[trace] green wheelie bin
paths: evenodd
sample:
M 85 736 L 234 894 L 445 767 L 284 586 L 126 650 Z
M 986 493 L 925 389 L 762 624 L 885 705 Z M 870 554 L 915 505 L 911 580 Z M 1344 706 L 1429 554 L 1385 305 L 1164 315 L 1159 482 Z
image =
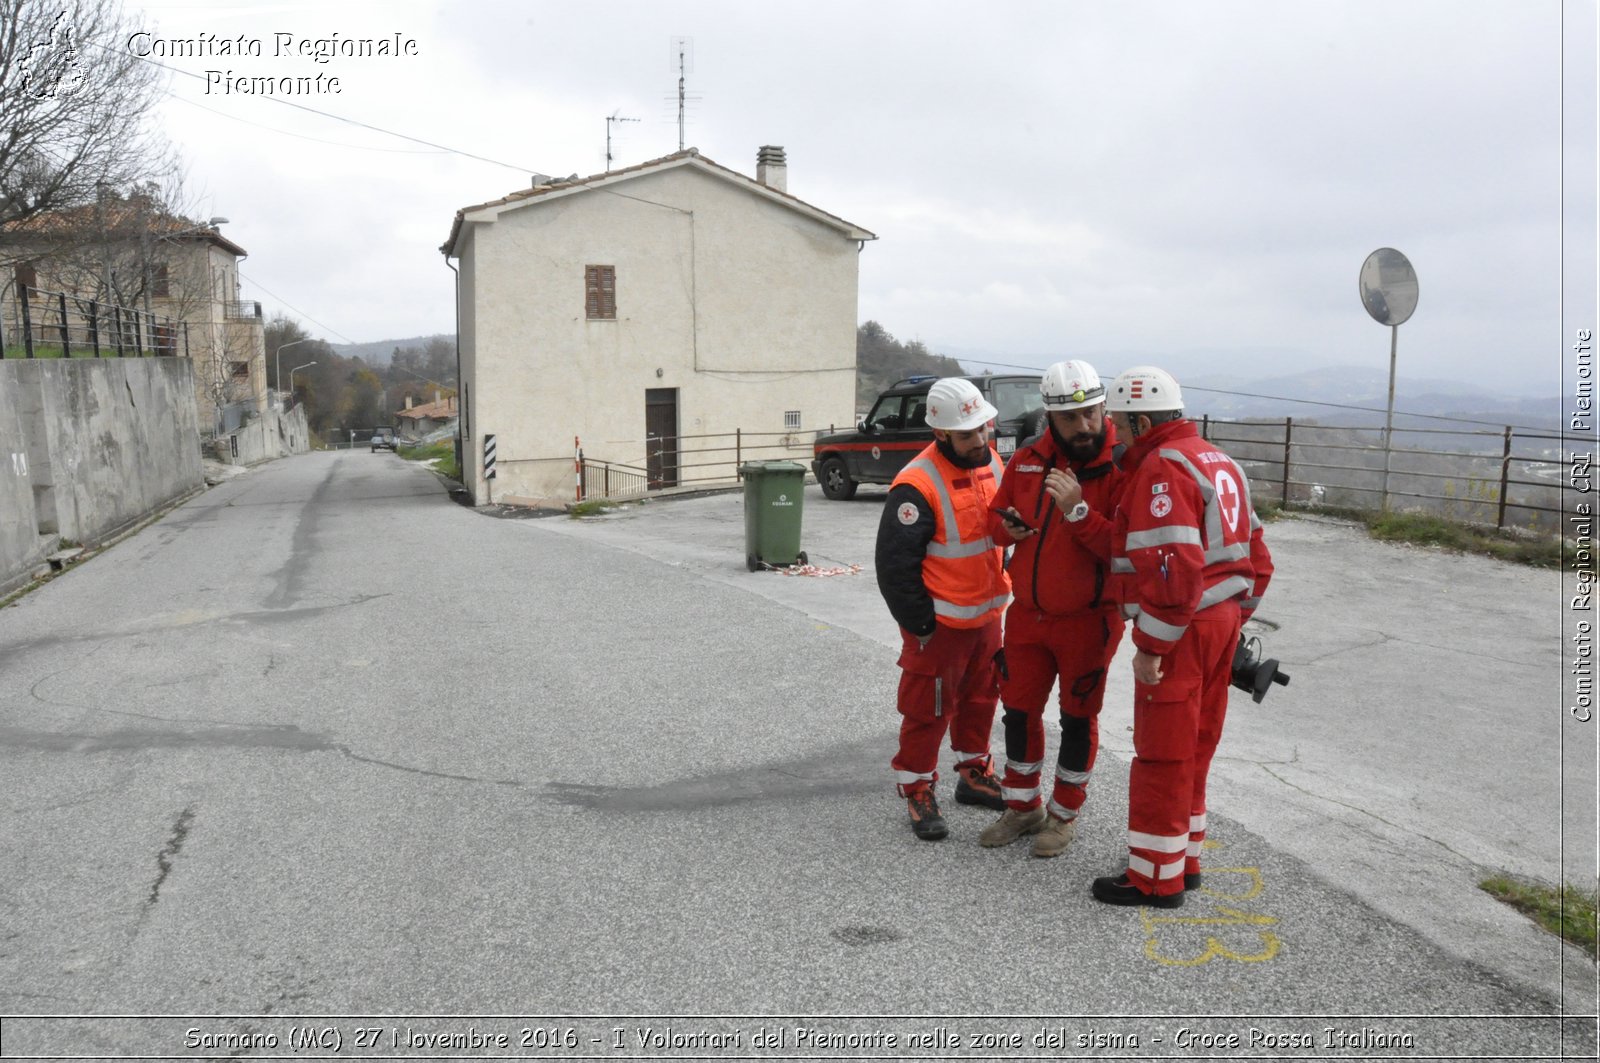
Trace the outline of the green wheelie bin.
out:
M 764 564 L 777 567 L 807 563 L 807 556 L 800 548 L 805 466 L 795 462 L 778 460 L 743 463 L 739 471 L 744 480 L 745 544 L 747 569 L 755 572 Z

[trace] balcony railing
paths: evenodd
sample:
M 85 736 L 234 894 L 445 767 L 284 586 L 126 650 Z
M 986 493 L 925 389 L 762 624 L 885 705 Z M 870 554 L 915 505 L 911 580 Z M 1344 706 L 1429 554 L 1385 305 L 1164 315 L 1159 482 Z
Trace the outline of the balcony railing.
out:
M 262 310 L 261 303 L 257 301 L 244 301 L 240 302 L 226 302 L 224 312 L 226 321 L 258 321 L 262 319 Z

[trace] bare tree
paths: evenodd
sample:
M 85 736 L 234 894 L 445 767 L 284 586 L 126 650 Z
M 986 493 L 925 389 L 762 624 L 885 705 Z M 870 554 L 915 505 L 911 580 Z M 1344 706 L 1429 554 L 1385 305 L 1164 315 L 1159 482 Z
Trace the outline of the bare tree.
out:
M 94 202 L 98 186 L 132 187 L 168 171 L 172 152 L 144 120 L 161 91 L 161 70 L 131 53 L 128 41 L 141 27 L 115 0 L 0 0 L 0 227 L 46 212 Z

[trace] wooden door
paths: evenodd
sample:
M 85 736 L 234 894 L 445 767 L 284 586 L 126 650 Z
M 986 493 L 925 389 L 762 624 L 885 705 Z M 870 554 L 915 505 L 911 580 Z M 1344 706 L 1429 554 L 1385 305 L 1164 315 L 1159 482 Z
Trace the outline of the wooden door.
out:
M 646 390 L 647 475 L 649 488 L 653 489 L 678 485 L 678 439 L 677 388 L 652 388 Z

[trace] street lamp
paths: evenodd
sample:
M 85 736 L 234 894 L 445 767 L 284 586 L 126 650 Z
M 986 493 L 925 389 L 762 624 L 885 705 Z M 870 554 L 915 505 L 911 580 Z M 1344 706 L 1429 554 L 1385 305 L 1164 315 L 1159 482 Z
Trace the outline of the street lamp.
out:
M 289 347 L 312 341 L 310 336 L 279 345 L 276 349 L 275 357 L 274 387 L 281 392 L 283 381 L 281 373 L 281 351 Z
M 314 361 L 297 367 L 293 368 L 289 376 L 290 388 L 290 395 L 293 396 L 293 375 L 301 369 L 307 368 L 318 364 Z

